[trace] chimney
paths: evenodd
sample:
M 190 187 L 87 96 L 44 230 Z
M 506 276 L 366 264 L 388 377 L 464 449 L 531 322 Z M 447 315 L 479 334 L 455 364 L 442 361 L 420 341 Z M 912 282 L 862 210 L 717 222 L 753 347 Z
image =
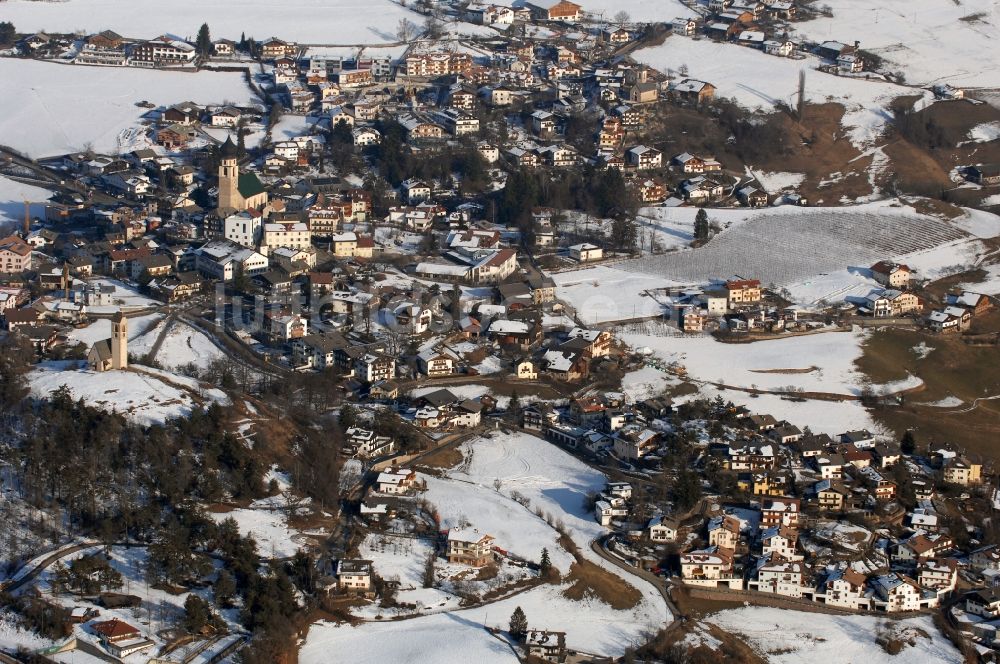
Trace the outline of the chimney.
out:
M 26 200 L 24 202 L 24 225 L 23 232 L 26 239 L 30 231 L 31 222 L 30 219 L 30 201 Z

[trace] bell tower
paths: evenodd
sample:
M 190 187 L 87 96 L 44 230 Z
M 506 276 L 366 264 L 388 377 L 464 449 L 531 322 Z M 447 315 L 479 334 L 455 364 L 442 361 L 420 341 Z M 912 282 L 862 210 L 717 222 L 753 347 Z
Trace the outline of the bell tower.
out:
M 111 369 L 116 370 L 125 369 L 128 365 L 128 352 L 127 348 L 128 340 L 128 325 L 127 318 L 119 311 L 112 320 L 112 327 L 111 350 L 112 358 Z
M 218 175 L 218 209 L 243 209 L 238 191 L 239 172 L 238 167 L 238 150 L 229 136 L 221 148 L 220 155 L 220 163 Z

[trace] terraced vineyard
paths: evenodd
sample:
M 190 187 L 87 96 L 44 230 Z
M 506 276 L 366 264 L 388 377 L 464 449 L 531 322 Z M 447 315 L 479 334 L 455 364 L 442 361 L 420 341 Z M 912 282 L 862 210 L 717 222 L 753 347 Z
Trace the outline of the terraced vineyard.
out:
M 936 247 L 970 237 L 967 233 L 938 218 L 918 214 L 909 209 L 870 211 L 806 210 L 793 214 L 783 211 L 767 211 L 723 232 L 706 245 L 700 248 L 624 261 L 614 266 L 619 269 L 661 276 L 683 282 L 696 282 L 739 275 L 779 285 L 791 284 L 818 274 L 851 267 L 867 267 L 876 261 Z

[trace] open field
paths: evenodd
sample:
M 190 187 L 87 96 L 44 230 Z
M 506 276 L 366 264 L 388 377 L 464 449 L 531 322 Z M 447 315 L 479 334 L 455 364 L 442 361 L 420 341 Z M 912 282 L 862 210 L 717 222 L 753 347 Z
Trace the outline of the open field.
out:
M 30 212 L 33 217 L 44 216 L 44 203 L 53 194 L 49 190 L 25 184 L 0 176 L 0 228 L 13 224 L 19 225 L 23 222 L 24 208 L 24 201 L 31 201 Z
M 756 50 L 716 42 L 709 39 L 672 36 L 661 45 L 637 51 L 633 56 L 639 61 L 679 77 L 678 70 L 683 66 L 687 68 L 687 76 L 712 83 L 717 88 L 716 97 L 729 97 L 746 108 L 770 110 L 780 102 L 795 107 L 800 72 L 806 70 L 806 99 L 813 103 L 836 101 L 844 105 L 847 111 L 842 122 L 856 145 L 870 144 L 884 132 L 887 118 L 885 109 L 895 97 L 915 94 L 912 89 L 881 81 L 867 81 L 862 78 L 841 77 L 816 71 L 817 59 L 797 60 L 772 56 Z
M 1000 449 L 995 445 L 1000 429 L 1000 399 L 983 399 L 1000 393 L 1000 348 L 968 346 L 955 337 L 933 336 L 900 330 L 880 330 L 873 333 L 863 345 L 863 352 L 856 362 L 859 370 L 876 382 L 896 380 L 908 374 L 918 376 L 926 386 L 924 390 L 907 398 L 901 406 L 880 408 L 873 411 L 875 419 L 901 436 L 907 429 L 913 429 L 919 445 L 953 442 L 976 454 L 995 459 L 1000 458 Z
M 190 0 L 167 4 L 153 0 L 134 0 L 124 4 L 116 0 L 69 0 L 65 2 L 34 2 L 26 0 L 4 2 L 4 19 L 13 22 L 20 31 L 74 32 L 79 30 L 94 32 L 110 29 L 129 37 L 147 39 L 166 33 L 193 40 L 201 24 L 206 23 L 210 26 L 213 38 L 239 39 L 242 32 L 261 41 L 273 36 L 296 42 L 336 44 L 376 44 L 396 41 L 395 33 L 398 22 L 403 17 L 419 24 L 419 16 L 388 0 L 365 2 L 361 0 L 299 0 L 277 3 L 266 0 L 251 0 L 239 3 L 229 0 L 207 3 Z
M 47 362 L 38 366 L 27 376 L 32 395 L 44 397 L 64 386 L 68 388 L 74 399 L 82 399 L 93 407 L 120 413 L 139 424 L 148 426 L 170 419 L 188 416 L 193 408 L 207 405 L 213 401 L 229 403 L 228 397 L 219 390 L 203 386 L 193 379 L 148 367 L 130 366 L 128 370 L 98 373 L 90 370 L 77 368 L 83 362 Z
M 1000 217 L 977 211 L 966 219 L 947 221 L 937 217 L 918 213 L 910 207 L 880 203 L 847 209 L 782 207 L 743 212 L 744 220 L 721 233 L 703 247 L 619 262 L 613 268 L 685 283 L 702 283 L 735 275 L 760 279 L 764 284 L 793 285 L 824 275 L 853 268 L 866 268 L 878 260 L 889 258 L 904 259 L 924 276 L 936 277 L 945 270 L 958 271 L 973 261 L 980 244 L 973 236 L 988 237 L 1000 233 Z M 724 222 L 728 217 L 712 209 L 708 217 Z M 810 290 L 810 299 L 820 299 Z
M 794 24 L 793 39 L 809 39 L 819 41 L 833 39 L 848 43 L 858 40 L 861 46 L 886 60 L 888 69 L 903 72 L 909 84 L 924 85 L 944 81 L 960 86 L 994 87 L 1000 84 L 1000 72 L 992 59 L 983 57 L 985 53 L 992 52 L 1000 35 L 997 0 L 972 3 L 964 2 L 941 2 L 937 0 L 884 0 L 876 4 L 859 0 L 829 0 L 824 3 L 832 9 L 832 17 L 820 17 L 807 22 Z
M 873 616 L 838 616 L 761 607 L 746 607 L 728 610 L 707 616 L 703 620 L 741 638 L 772 664 L 795 664 L 821 661 L 881 663 L 890 663 L 902 660 L 929 664 L 962 661 L 960 653 L 935 627 L 930 617 L 924 616 L 899 620 L 889 620 Z M 875 641 L 881 633 L 906 643 L 899 656 L 890 655 Z
M 200 72 L 196 73 L 128 68 L 109 68 L 63 65 L 38 61 L 3 58 L 0 62 L 0 80 L 4 80 L 4 93 L 0 98 L 0 142 L 37 158 L 83 150 L 87 147 L 104 152 L 125 151 L 148 146 L 150 142 L 143 135 L 139 122 L 146 109 L 135 106 L 136 102 L 146 100 L 159 106 L 189 101 L 200 104 L 223 103 L 248 104 L 255 100 L 240 73 Z M 69 3 L 24 2 L 33 7 L 52 7 L 62 11 Z M 18 3 L 4 3 L 5 16 Z M 25 28 L 14 19 L 19 29 Z

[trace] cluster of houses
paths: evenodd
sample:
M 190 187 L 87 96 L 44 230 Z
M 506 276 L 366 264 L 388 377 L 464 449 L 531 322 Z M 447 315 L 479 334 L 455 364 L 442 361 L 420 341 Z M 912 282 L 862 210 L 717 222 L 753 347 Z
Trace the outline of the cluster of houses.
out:
M 695 587 L 759 592 L 851 610 L 882 612 L 917 611 L 940 606 L 960 588 L 978 580 L 992 588 L 997 577 L 996 546 L 971 551 L 958 546 L 948 523 L 955 506 L 939 490 L 979 492 L 986 481 L 982 465 L 948 449 L 933 450 L 926 458 L 903 454 L 896 444 L 864 431 L 849 431 L 835 437 L 813 434 L 767 415 L 752 415 L 745 409 L 716 402 L 709 417 L 726 421 L 725 443 L 711 437 L 703 444 L 710 460 L 701 466 L 732 477 L 732 494 L 703 499 L 704 505 L 686 513 L 672 513 L 637 497 L 633 484 L 611 482 L 595 500 L 595 520 L 613 530 L 613 549 L 632 564 L 662 571 L 670 551 L 680 555 L 674 571 L 684 584 Z M 611 398 L 574 401 L 566 412 L 542 419 L 547 438 L 559 444 L 653 467 L 669 449 L 663 421 L 672 409 L 658 400 L 631 407 Z M 620 432 L 629 429 L 629 420 L 645 427 L 639 448 L 630 445 Z M 558 421 L 575 417 L 575 428 Z M 969 597 L 973 603 L 985 596 L 982 591 Z M 907 498 L 901 496 L 900 480 L 906 483 Z M 989 616 L 1000 618 L 996 601 Z M 905 465 L 905 480 L 897 471 Z

